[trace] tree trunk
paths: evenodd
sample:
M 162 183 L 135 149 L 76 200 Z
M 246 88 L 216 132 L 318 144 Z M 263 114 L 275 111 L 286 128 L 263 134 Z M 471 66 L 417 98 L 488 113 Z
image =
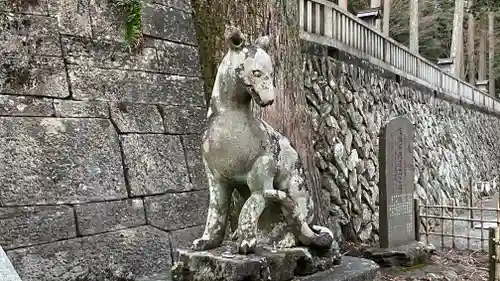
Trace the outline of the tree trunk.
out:
M 410 22 L 409 31 L 410 35 L 409 46 L 410 50 L 416 53 L 420 52 L 419 51 L 419 40 L 418 36 L 419 15 L 418 16 L 419 9 L 419 5 L 418 0 L 410 0 Z
M 370 8 L 380 8 L 381 6 L 381 0 L 371 0 L 370 3 Z M 380 31 L 381 31 L 382 26 L 381 19 L 376 19 L 375 24 L 375 28 Z
M 320 175 L 315 165 L 312 144 L 311 120 L 307 111 L 307 106 L 303 86 L 303 59 L 299 34 L 299 7 L 297 1 L 283 0 L 261 0 L 249 1 L 227 0 L 192 0 L 197 38 L 200 51 L 200 59 L 205 80 L 205 90 L 208 104 L 211 93 L 218 65 L 227 50 L 225 46 L 224 37 L 225 24 L 232 24 L 240 28 L 250 42 L 262 35 L 270 35 L 271 39 L 270 54 L 274 63 L 276 94 L 276 100 L 271 106 L 258 110 L 261 117 L 272 126 L 289 138 L 301 157 L 306 173 L 307 181 L 316 204 L 315 213 L 316 220 L 323 225 L 326 221 L 320 203 L 319 191 L 320 185 Z
M 475 85 L 476 71 L 474 59 L 475 39 L 474 35 L 475 25 L 475 20 L 474 16 L 470 11 L 470 10 L 473 6 L 474 2 L 473 0 L 468 0 L 468 6 L 469 10 L 468 19 L 468 38 L 467 43 L 468 50 L 467 48 L 468 67 L 469 79 L 468 79 L 470 84 Z
M 454 76 L 459 77 L 460 73 L 462 59 L 461 58 L 461 54 L 460 50 L 463 40 L 462 41 L 463 35 L 463 29 L 464 7 L 464 0 L 455 0 L 455 4 L 453 24 L 452 42 L 451 43 L 450 57 L 454 58 L 454 62 L 452 66 L 451 72 Z
M 339 0 L 338 3 L 339 7 L 343 8 L 343 9 L 347 10 L 348 6 L 348 1 L 346 0 Z
M 391 0 L 384 0 L 383 9 L 383 33 L 385 36 L 389 36 L 390 26 L 389 27 L 390 20 L 391 2 Z
M 480 38 L 479 47 L 479 53 L 478 74 L 478 80 L 481 81 L 486 79 L 486 43 L 487 39 L 486 30 L 486 19 L 484 15 L 480 15 L 479 18 L 479 34 Z
M 489 46 L 488 55 L 489 60 L 488 64 L 488 68 L 489 88 L 489 94 L 493 96 L 496 96 L 495 91 L 495 83 L 494 62 L 495 62 L 494 55 L 495 40 L 494 31 L 495 16 L 494 12 L 490 11 L 489 13 L 488 11 L 488 48 Z

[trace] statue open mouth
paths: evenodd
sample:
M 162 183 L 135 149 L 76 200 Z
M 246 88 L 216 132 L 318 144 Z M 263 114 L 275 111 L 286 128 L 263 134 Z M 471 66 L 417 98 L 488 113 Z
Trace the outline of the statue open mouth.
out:
M 268 106 L 273 104 L 274 100 L 275 99 L 272 99 L 268 101 L 263 101 L 259 94 L 258 94 L 252 86 L 247 86 L 247 90 L 250 94 L 253 99 L 259 106 L 264 107 Z

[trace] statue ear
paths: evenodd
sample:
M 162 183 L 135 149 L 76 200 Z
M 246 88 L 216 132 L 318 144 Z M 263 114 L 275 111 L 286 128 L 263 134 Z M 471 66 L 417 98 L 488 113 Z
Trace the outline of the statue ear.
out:
M 261 36 L 254 42 L 254 46 L 255 45 L 261 48 L 267 52 L 270 45 L 270 37 L 268 36 Z
M 239 29 L 233 26 L 227 26 L 225 32 L 225 39 L 230 49 L 236 50 L 240 49 L 244 46 L 245 42 L 245 38 L 244 36 Z

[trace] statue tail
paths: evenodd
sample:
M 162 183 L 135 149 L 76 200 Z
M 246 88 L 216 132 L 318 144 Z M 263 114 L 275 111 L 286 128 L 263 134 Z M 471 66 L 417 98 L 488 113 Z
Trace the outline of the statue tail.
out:
M 264 197 L 267 199 L 280 202 L 284 208 L 285 216 L 288 222 L 293 228 L 294 235 L 303 245 L 323 249 L 330 249 L 334 241 L 333 233 L 327 228 L 322 226 L 314 225 L 311 228 L 305 220 L 300 218 L 299 213 L 296 209 L 298 207 L 295 203 L 285 192 L 278 190 L 271 190 L 264 193 Z

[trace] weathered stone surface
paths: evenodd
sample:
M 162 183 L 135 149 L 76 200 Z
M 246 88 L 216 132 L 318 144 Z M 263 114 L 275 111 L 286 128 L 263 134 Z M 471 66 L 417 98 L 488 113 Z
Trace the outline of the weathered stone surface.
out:
M 165 230 L 173 230 L 188 227 L 201 225 L 205 223 L 207 209 L 208 207 L 208 191 L 193 191 L 195 192 L 175 193 L 171 193 L 159 196 L 145 197 L 146 212 L 148 223 Z
M 143 15 L 142 19 L 143 31 L 144 34 L 158 38 L 184 43 L 192 44 L 196 44 L 196 39 L 194 27 L 191 14 L 186 12 L 166 7 L 161 5 L 151 4 L 145 4 L 143 8 Z
M 121 133 L 164 133 L 163 121 L 157 106 L 156 105 L 119 102 L 121 103 L 110 103 L 110 111 L 112 119 Z
M 0 280 L 5 281 L 22 281 L 20 277 L 13 266 L 8 257 L 0 245 Z
M 13 52 L 23 53 L 33 55 L 48 55 L 57 56 L 61 55 L 61 50 L 57 23 L 57 19 L 49 17 L 33 15 L 13 14 L 12 16 L 6 17 L 6 21 L 3 26 L 2 40 L 0 42 L 0 50 L 6 53 Z
M 190 1 L 188 0 L 147 0 L 146 2 L 153 4 L 158 4 L 177 9 L 182 10 L 187 12 L 191 12 L 192 11 L 192 7 Z
M 154 40 L 153 44 L 157 52 L 158 58 L 158 69 L 160 72 L 190 76 L 200 76 L 200 68 L 198 50 L 196 47 L 176 43 L 162 40 Z
M 379 186 L 380 206 L 380 224 L 379 228 L 380 236 L 380 246 L 384 248 L 400 246 L 414 241 L 416 236 L 414 197 L 415 188 L 414 183 L 413 145 L 414 135 L 413 124 L 406 118 L 400 117 L 391 120 L 384 126 L 381 129 L 379 144 L 379 154 L 380 176 Z
M 78 100 L 101 100 L 157 104 L 172 104 L 181 105 L 204 106 L 205 104 L 203 93 L 203 83 L 200 78 L 177 76 L 132 71 L 99 69 L 95 68 L 91 69 L 80 66 L 69 66 L 69 74 L 73 92 L 73 97 Z M 198 96 L 194 93 L 200 93 Z
M 125 12 L 119 8 L 113 5 L 113 2 L 102 0 L 90 0 L 90 16 L 92 19 L 92 27 L 93 35 L 96 39 L 100 40 L 104 40 L 123 41 L 124 35 L 123 37 L 124 22 L 127 16 Z
M 327 256 L 319 256 L 310 252 L 307 248 L 298 247 L 281 249 L 274 253 L 271 249 L 257 248 L 255 255 L 237 255 L 237 244 L 228 242 L 221 247 L 207 251 L 199 251 L 195 252 L 188 250 L 183 250 L 179 249 L 172 270 L 172 280 L 177 281 L 251 281 L 266 280 L 287 281 L 292 279 L 296 275 L 306 275 L 334 267 L 335 261 L 333 257 Z
M 206 123 L 206 110 L 204 107 L 182 106 L 171 106 L 161 105 L 160 107 L 162 114 L 164 122 L 165 132 L 172 134 L 202 134 Z M 197 93 L 192 93 L 195 95 Z M 201 95 L 203 93 L 198 93 Z
M 131 195 L 143 195 L 160 194 L 169 191 L 183 191 L 191 189 L 184 152 L 179 136 L 161 135 L 136 135 L 132 134 L 121 137 L 124 152 L 125 162 L 130 187 Z
M 69 34 L 81 36 L 92 36 L 91 22 L 90 18 L 89 7 L 89 1 L 69 0 L 50 0 L 49 12 L 52 17 L 57 18 L 60 31 L 64 34 Z M 93 20 L 99 20 L 94 17 Z
M 52 281 L 71 280 L 88 275 L 88 271 L 97 272 L 105 272 L 109 270 L 121 272 L 121 275 L 130 276 L 138 280 L 155 280 L 148 277 L 166 273 L 171 263 L 168 234 L 151 226 L 144 226 L 86 237 L 46 244 L 28 248 L 8 251 L 7 253 L 23 281 Z M 104 280 L 104 277 L 96 280 Z
M 36 1 L 4 1 L 4 8 L 6 12 L 10 12 L 27 14 L 36 15 L 48 15 L 48 0 L 38 0 Z
M 43 116 L 53 116 L 55 112 L 54 111 L 53 103 L 51 99 L 37 98 L 30 96 L 22 96 L 0 95 L 0 116 Z
M 84 37 L 68 36 L 64 35 L 62 38 L 62 44 L 63 54 L 68 63 L 89 66 L 108 68 L 127 69 L 137 70 L 158 71 L 157 53 L 155 48 L 145 46 L 136 52 L 131 53 L 123 42 L 103 40 L 97 40 L 94 38 Z
M 381 266 L 387 267 L 396 266 L 412 267 L 421 264 L 426 264 L 435 252 L 435 248 L 431 245 L 427 245 L 421 242 L 416 241 L 407 245 L 391 248 L 370 248 L 364 249 L 362 253 L 363 257 L 370 259 L 376 262 Z
M 116 201 L 93 203 L 89 203 L 75 206 L 75 210 L 78 222 L 78 230 L 81 235 L 86 235 L 122 229 L 146 224 L 144 207 L 142 199 L 127 199 L 129 200 Z
M 17 54 L 9 54 L 5 55 L 0 54 L 0 60 L 4 63 L 0 69 L 0 93 L 10 93 L 24 95 L 55 97 L 64 98 L 70 95 L 69 93 L 64 63 L 62 58 L 57 57 L 37 56 L 29 56 Z
M 205 172 L 205 168 L 202 161 L 201 152 L 201 148 L 202 140 L 201 135 L 184 135 L 186 136 L 181 136 L 186 153 L 187 159 L 188 168 L 193 186 L 193 189 L 208 189 L 208 184 L 207 177 Z
M 127 195 L 124 181 L 123 170 L 117 134 L 109 121 L 100 119 L 21 118 L 1 117 L 0 122 L 0 174 L 3 178 L 0 182 L 0 201 L 3 206 L 14 205 L 69 203 L 76 203 L 97 200 L 122 198 Z
M 170 238 L 172 250 L 173 249 L 179 248 L 184 249 L 190 249 L 192 244 L 194 240 L 202 236 L 204 229 L 204 225 L 199 226 L 191 227 L 190 227 L 169 232 L 170 234 Z
M 39 206 L 35 207 L 20 207 L 0 208 L 0 245 L 6 249 L 29 246 L 53 241 L 61 239 L 76 237 L 76 226 L 73 208 L 66 206 Z
M 310 276 L 297 278 L 297 281 L 377 281 L 381 280 L 381 275 L 379 271 L 379 266 L 372 261 L 360 258 L 352 257 L 348 257 L 346 256 L 342 258 L 342 263 L 340 266 L 321 272 L 315 274 Z
M 109 118 L 109 107 L 106 102 L 98 101 L 83 101 L 61 100 L 54 100 L 55 114 L 58 117 L 72 117 L 79 118 L 84 117 L 105 118 Z

